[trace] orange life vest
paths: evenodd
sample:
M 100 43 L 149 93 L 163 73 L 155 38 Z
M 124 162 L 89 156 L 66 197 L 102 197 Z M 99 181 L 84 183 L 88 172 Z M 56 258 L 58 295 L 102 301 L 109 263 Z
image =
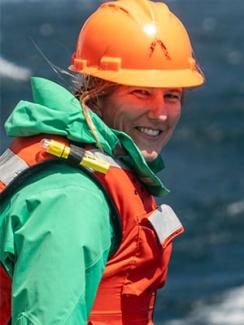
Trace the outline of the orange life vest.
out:
M 123 167 L 112 158 L 103 154 L 103 158 L 111 163 L 109 170 L 106 174 L 94 172 L 94 176 L 106 189 L 118 210 L 122 226 L 122 241 L 116 252 L 108 261 L 103 275 L 89 319 L 89 325 L 117 325 L 121 324 L 132 325 L 148 325 L 153 324 L 152 317 L 154 306 L 156 290 L 164 285 L 166 279 L 168 266 L 172 247 L 172 239 L 183 231 L 183 227 L 171 209 L 165 205 L 158 207 L 154 199 L 134 172 Z M 40 146 L 40 140 L 45 136 L 40 136 L 32 138 L 17 138 L 9 148 L 5 159 L 8 166 L 19 164 L 18 172 L 27 169 L 51 158 Z M 2 266 L 0 270 L 0 291 L 1 302 L 0 309 L 0 325 L 6 325 L 10 318 L 10 296 L 11 280 Z M 9 183 L 13 182 L 14 176 L 1 176 L 0 191 L 6 189 Z M 69 143 L 66 139 L 53 136 L 48 136 L 64 143 Z

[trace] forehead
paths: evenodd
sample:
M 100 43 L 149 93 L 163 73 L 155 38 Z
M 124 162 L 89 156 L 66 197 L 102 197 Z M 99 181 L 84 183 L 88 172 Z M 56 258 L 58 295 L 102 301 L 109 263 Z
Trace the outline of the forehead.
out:
M 180 88 L 160 88 L 150 87 L 132 86 L 123 85 L 119 85 L 114 89 L 113 93 L 122 94 L 124 94 L 132 92 L 135 90 L 144 90 L 152 94 L 155 93 L 161 92 L 162 93 L 171 92 L 175 92 L 182 93 L 184 89 Z

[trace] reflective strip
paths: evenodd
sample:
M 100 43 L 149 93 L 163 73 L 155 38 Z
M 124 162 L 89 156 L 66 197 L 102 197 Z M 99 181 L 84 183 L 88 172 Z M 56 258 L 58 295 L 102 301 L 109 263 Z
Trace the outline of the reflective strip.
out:
M 183 226 L 171 207 L 167 205 L 163 204 L 151 214 L 148 219 L 154 228 L 157 234 L 161 244 L 165 247 L 169 241 L 173 239 L 174 237 L 183 232 Z
M 117 160 L 110 156 L 104 153 L 97 149 L 90 149 L 92 150 L 87 150 L 87 151 L 92 153 L 97 158 L 101 160 L 103 160 L 107 162 L 112 166 L 115 167 L 129 170 L 129 167 L 121 161 L 117 159 Z
M 12 150 L 8 149 L 0 156 L 0 179 L 6 186 L 21 172 L 29 167 L 27 163 L 15 154 Z

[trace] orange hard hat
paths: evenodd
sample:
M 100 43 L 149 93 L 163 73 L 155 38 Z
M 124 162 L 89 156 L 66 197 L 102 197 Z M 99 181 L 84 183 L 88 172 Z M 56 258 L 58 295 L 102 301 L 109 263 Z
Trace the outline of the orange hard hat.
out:
M 164 3 L 150 1 L 148 0 L 118 0 L 103 4 L 88 18 L 80 32 L 77 44 L 76 52 L 73 54 L 71 70 L 82 74 L 89 75 L 120 84 L 133 86 L 150 87 L 180 87 L 180 88 L 200 86 L 204 81 L 204 77 L 195 59 L 192 54 L 192 49 L 188 34 L 185 28 L 178 18 L 172 13 Z

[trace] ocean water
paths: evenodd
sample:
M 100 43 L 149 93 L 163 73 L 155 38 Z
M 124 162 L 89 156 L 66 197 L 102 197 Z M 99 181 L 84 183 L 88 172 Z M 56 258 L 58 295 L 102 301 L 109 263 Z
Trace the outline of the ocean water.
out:
M 202 88 L 186 92 L 182 118 L 172 140 L 162 153 L 167 167 L 160 176 L 171 190 L 170 195 L 158 201 L 168 203 L 173 207 L 185 226 L 185 233 L 176 239 L 166 287 L 158 293 L 155 320 L 156 325 L 244 325 L 244 184 L 243 177 L 244 155 L 243 151 L 244 125 L 244 26 L 243 22 L 244 0 L 171 0 L 166 2 L 170 7 L 183 21 L 189 30 L 196 55 L 206 76 L 207 82 Z M 46 77 L 59 82 L 63 82 L 50 67 L 33 44 L 38 46 L 49 60 L 61 68 L 66 68 L 70 62 L 70 57 L 74 49 L 76 37 L 85 18 L 102 1 L 66 0 L 1 0 L 1 48 L 0 65 L 1 87 L 1 152 L 11 140 L 4 135 L 3 124 L 10 111 L 20 99 L 31 100 L 29 77 L 33 75 Z

